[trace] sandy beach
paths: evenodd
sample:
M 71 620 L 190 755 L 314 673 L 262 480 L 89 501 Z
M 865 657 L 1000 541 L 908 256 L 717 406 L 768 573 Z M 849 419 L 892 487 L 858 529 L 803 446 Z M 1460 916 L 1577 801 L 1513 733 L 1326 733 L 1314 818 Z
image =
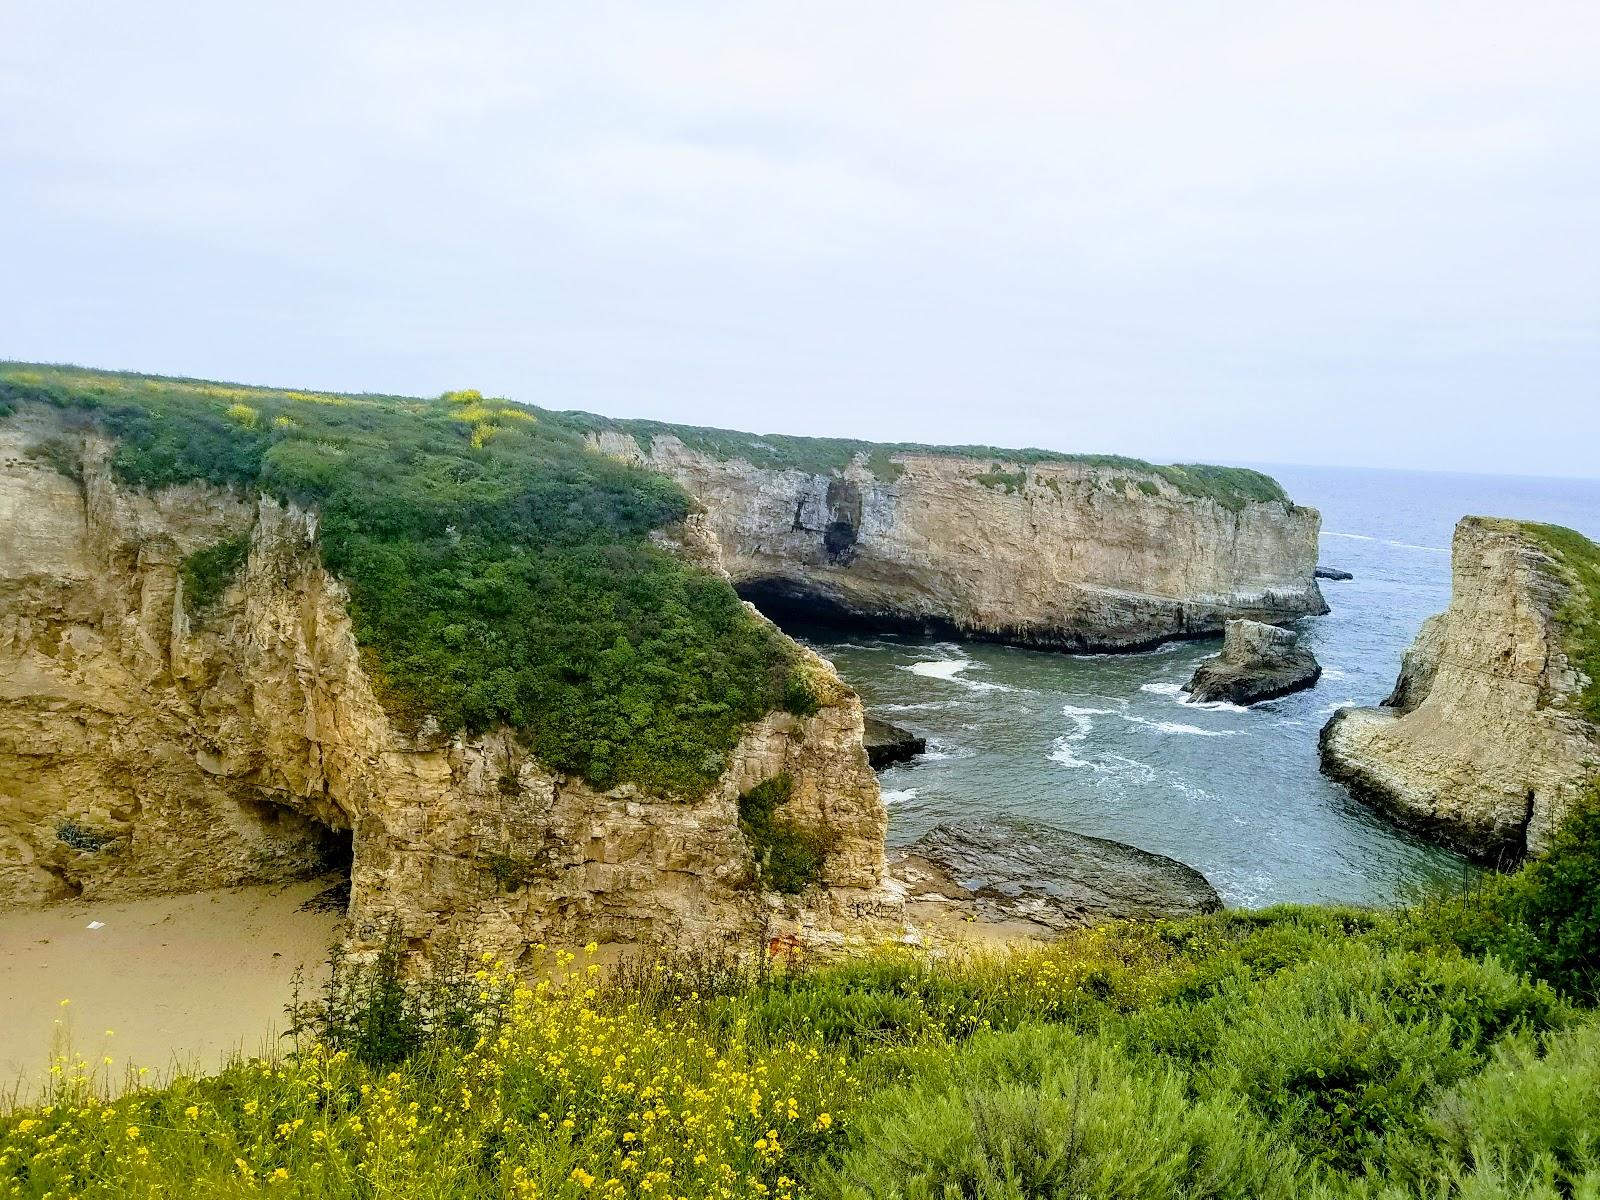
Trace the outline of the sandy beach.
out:
M 70 1045 L 71 1051 L 97 1065 L 114 1085 L 130 1068 L 148 1068 L 147 1081 L 169 1074 L 175 1067 L 214 1070 L 235 1053 L 255 1054 L 273 1045 L 283 1027 L 297 969 L 316 982 L 337 932 L 340 914 L 302 907 L 337 881 L 321 880 L 104 903 L 76 901 L 0 914 L 0 1097 L 35 1094 L 48 1071 L 53 1046 Z

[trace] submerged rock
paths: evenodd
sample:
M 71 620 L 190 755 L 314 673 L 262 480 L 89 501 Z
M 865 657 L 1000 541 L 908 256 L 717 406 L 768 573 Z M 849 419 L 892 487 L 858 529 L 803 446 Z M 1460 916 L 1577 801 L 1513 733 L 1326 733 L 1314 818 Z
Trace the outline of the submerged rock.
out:
M 1005 819 L 938 824 L 899 855 L 892 871 L 911 892 L 908 901 L 927 900 L 972 904 L 984 920 L 1029 923 L 1056 932 L 1120 918 L 1150 919 L 1196 915 L 1220 909 L 1220 897 L 1201 873 L 1179 861 L 1114 841 L 1078 834 L 1039 823 Z
M 1311 652 L 1299 646 L 1296 632 L 1254 621 L 1236 620 L 1228 622 L 1221 655 L 1203 661 L 1184 690 L 1200 701 L 1226 701 L 1243 706 L 1283 696 L 1315 685 L 1322 671 Z
M 1348 581 L 1354 578 L 1351 572 L 1340 569 L 1323 566 L 1317 566 L 1314 572 L 1315 578 L 1334 581 Z
M 926 739 L 888 722 L 869 715 L 865 717 L 863 743 L 873 770 L 880 771 L 893 764 L 909 761 L 926 751 Z

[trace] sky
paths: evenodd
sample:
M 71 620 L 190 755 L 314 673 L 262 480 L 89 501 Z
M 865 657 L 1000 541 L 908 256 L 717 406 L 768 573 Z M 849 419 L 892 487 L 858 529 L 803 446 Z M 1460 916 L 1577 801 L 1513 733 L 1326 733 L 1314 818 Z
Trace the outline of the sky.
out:
M 1600 459 L 1600 4 L 1523 2 L 1135 3 L 883 2 L 302 4 L 0 0 L 0 356 L 301 387 L 427 394 L 468 386 L 541 405 L 773 432 L 1129 453 L 1163 461 L 1292 462 L 1596 477 Z

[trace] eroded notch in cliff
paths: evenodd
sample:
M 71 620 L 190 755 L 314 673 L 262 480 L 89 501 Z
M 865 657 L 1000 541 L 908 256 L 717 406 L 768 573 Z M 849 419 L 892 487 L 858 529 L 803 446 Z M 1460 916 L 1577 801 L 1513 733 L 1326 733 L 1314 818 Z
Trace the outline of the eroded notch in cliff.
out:
M 842 478 L 829 480 L 826 497 L 829 519 L 823 533 L 823 547 L 829 563 L 847 566 L 855 557 L 863 506 L 859 486 Z
M 348 911 L 355 850 L 353 829 L 342 821 L 334 825 L 298 808 L 278 803 L 268 795 L 235 797 L 241 816 L 253 825 L 257 846 L 256 874 L 263 880 L 324 879 L 329 885 L 306 905 L 318 911 Z

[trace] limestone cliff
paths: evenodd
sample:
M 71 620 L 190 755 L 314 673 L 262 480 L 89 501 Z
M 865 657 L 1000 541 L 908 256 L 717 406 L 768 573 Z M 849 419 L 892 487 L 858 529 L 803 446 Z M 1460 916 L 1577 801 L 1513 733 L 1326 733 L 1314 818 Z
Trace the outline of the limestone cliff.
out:
M 751 927 L 772 900 L 753 886 L 751 850 L 738 826 L 738 796 L 762 780 L 786 773 L 794 783 L 784 816 L 831 838 L 822 904 L 835 913 L 873 902 L 884 875 L 885 813 L 863 748 L 861 703 L 820 658 L 809 661 L 822 707 L 809 718 L 774 712 L 745 731 L 711 793 L 695 801 L 645 795 L 629 785 L 602 792 L 541 767 L 508 732 L 461 738 L 402 733 L 375 699 L 346 608 L 344 587 L 319 564 L 316 515 L 264 497 L 194 485 L 147 493 L 119 486 L 106 466 L 110 444 L 54 411 L 27 408 L 0 427 L 0 903 L 37 903 L 64 896 L 114 897 L 290 877 L 353 852 L 351 916 L 358 933 L 394 916 L 416 947 L 447 927 L 509 954 L 536 941 L 723 933 Z M 228 536 L 249 536 L 247 561 L 217 601 L 201 612 L 185 600 L 179 566 L 185 555 Z M 691 523 L 663 537 L 687 554 L 714 555 L 716 545 Z
M 1396 820 L 1478 856 L 1494 859 L 1545 849 L 1571 801 L 1600 768 L 1600 732 L 1577 700 L 1589 682 L 1572 658 L 1564 617 L 1580 582 L 1528 527 L 1512 521 L 1468 517 L 1458 524 L 1453 545 L 1453 593 L 1448 611 L 1427 621 L 1406 657 L 1394 692 L 1382 707 L 1340 710 L 1324 729 L 1321 740 L 1323 769 Z
M 821 471 L 753 465 L 747 458 L 693 448 L 669 431 L 637 436 L 620 428 L 600 427 L 590 437 L 605 453 L 664 471 L 701 502 L 736 587 L 772 615 L 795 612 L 1068 650 L 1137 649 L 1171 638 L 1218 632 L 1231 617 L 1277 622 L 1328 611 L 1315 580 L 1319 514 L 1281 499 L 1224 498 L 1185 491 L 1158 468 L 1060 457 L 1037 462 L 933 452 L 856 453 L 841 469 Z

